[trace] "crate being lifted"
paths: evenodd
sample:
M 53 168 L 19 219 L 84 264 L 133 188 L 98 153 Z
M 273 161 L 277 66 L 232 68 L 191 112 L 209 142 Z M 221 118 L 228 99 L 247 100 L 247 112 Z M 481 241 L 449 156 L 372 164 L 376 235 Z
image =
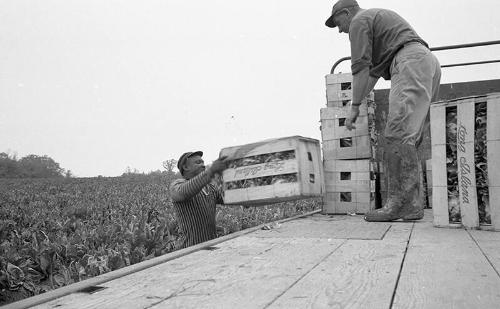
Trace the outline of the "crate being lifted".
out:
M 229 168 L 223 172 L 224 203 L 230 205 L 241 205 L 256 206 L 306 198 L 323 196 L 324 188 L 322 164 L 320 149 L 320 144 L 318 140 L 299 136 L 294 136 L 263 141 L 245 145 L 225 148 L 221 150 L 220 155 L 230 157 Z
M 432 161 L 432 203 L 434 218 L 434 225 L 439 227 L 462 226 L 468 228 L 489 227 L 500 231 L 500 123 L 497 119 L 500 115 L 500 93 L 493 93 L 487 95 L 464 98 L 432 104 L 430 110 Z

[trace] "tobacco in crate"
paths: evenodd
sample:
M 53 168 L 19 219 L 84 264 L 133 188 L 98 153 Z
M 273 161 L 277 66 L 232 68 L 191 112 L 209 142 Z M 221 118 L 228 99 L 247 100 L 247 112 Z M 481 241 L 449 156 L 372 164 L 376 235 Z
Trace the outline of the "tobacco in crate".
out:
M 500 94 L 490 94 L 486 96 L 472 97 L 437 103 L 431 106 L 432 167 L 433 199 L 434 223 L 438 226 L 446 226 L 450 224 L 459 224 L 471 228 L 477 228 L 481 225 L 491 225 L 496 229 L 500 228 L 500 207 L 498 202 L 499 198 L 500 168 L 498 152 L 500 148 L 500 127 L 496 118 L 500 113 Z
M 229 166 L 223 173 L 223 180 L 224 200 L 225 204 L 244 205 L 256 206 L 323 195 L 323 174 L 321 166 L 321 159 L 319 141 L 298 136 L 292 136 L 239 146 L 224 148 L 220 154 L 229 156 L 230 160 Z

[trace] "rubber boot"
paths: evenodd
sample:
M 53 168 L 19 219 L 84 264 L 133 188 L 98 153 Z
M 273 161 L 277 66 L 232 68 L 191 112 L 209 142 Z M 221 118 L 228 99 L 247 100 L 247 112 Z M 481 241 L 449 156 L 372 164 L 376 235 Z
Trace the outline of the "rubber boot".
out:
M 401 185 L 402 181 L 401 175 L 402 163 L 402 158 L 399 145 L 391 143 L 386 146 L 387 151 L 384 157 L 384 161 L 386 168 L 386 174 L 388 187 L 387 190 L 387 196 L 385 205 L 381 208 L 367 212 L 364 218 L 367 221 L 374 221 L 379 222 L 392 221 L 401 218 L 402 200 L 402 189 Z
M 418 156 L 416 147 L 412 145 L 402 145 L 400 146 L 402 157 L 402 191 L 404 192 L 403 197 L 403 206 L 401 212 L 401 218 L 404 220 L 418 220 L 423 218 L 424 214 L 424 204 L 423 187 L 422 168 Z

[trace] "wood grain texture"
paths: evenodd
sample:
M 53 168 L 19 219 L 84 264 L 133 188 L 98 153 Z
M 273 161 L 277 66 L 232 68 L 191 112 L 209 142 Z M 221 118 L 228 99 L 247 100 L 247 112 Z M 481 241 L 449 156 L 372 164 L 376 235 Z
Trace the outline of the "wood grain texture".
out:
M 340 160 L 363 159 L 367 159 L 371 158 L 371 147 L 370 136 L 367 135 L 363 136 L 352 137 L 352 147 L 341 147 L 341 139 L 327 140 L 323 141 L 323 154 L 324 160 Z
M 163 264 L 151 269 L 110 282 L 105 285 L 107 289 L 91 295 L 76 294 L 44 305 L 38 308 L 180 308 L 261 308 L 281 293 L 339 246 L 344 240 L 304 239 L 264 239 L 245 236 L 220 245 L 219 250 L 197 252 L 182 259 Z
M 350 240 L 343 245 L 279 298 L 273 302 L 269 308 L 389 308 L 393 291 L 397 281 L 400 265 L 403 259 L 412 224 L 393 224 L 385 239 L 377 241 L 371 240 L 360 241 L 356 240 Z
M 327 74 L 325 77 L 325 78 L 326 85 L 334 84 L 338 84 L 346 82 L 352 82 L 353 78 L 351 73 L 340 73 L 338 74 Z
M 257 231 L 251 234 L 253 237 L 276 238 L 315 238 L 338 239 L 354 239 L 377 240 L 382 239 L 389 229 L 392 224 L 384 223 L 364 222 L 361 216 L 355 216 L 350 220 L 321 220 L 311 221 L 311 219 L 301 220 L 296 220 L 283 225 L 276 229 Z
M 475 170 L 474 137 L 475 139 L 475 100 L 470 99 L 461 100 L 457 106 L 457 152 L 458 178 L 458 183 L 461 221 L 464 226 L 468 228 L 479 228 L 479 220 L 476 183 Z
M 500 176 L 500 122 L 498 119 L 498 115 L 500 115 L 500 93 L 493 93 L 488 95 L 487 100 L 487 158 L 488 174 L 489 194 L 491 217 L 491 222 L 494 229 L 500 231 L 500 201 Z
M 497 274 L 500 274 L 500 233 L 498 232 L 487 231 L 477 230 L 470 230 L 469 233 L 477 243 L 489 261 L 495 269 Z
M 431 143 L 432 161 L 432 193 L 433 191 L 432 202 L 434 221 L 435 226 L 443 227 L 449 225 L 448 199 L 447 182 L 446 149 L 446 105 L 440 104 L 430 106 Z
M 400 278 L 394 301 L 393 308 L 497 308 L 500 303 L 500 279 L 465 229 L 440 229 L 434 228 L 429 224 L 424 222 L 415 224 Z

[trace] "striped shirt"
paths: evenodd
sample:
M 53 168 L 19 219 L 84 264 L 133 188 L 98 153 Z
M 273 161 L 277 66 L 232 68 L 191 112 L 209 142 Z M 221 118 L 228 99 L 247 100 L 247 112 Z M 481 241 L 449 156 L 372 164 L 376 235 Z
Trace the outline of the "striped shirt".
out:
M 216 204 L 223 204 L 222 191 L 216 188 L 211 182 L 211 178 L 207 170 L 190 179 L 178 179 L 173 182 L 170 187 L 170 193 L 181 231 L 183 235 L 181 241 L 180 248 L 184 248 L 216 238 Z

